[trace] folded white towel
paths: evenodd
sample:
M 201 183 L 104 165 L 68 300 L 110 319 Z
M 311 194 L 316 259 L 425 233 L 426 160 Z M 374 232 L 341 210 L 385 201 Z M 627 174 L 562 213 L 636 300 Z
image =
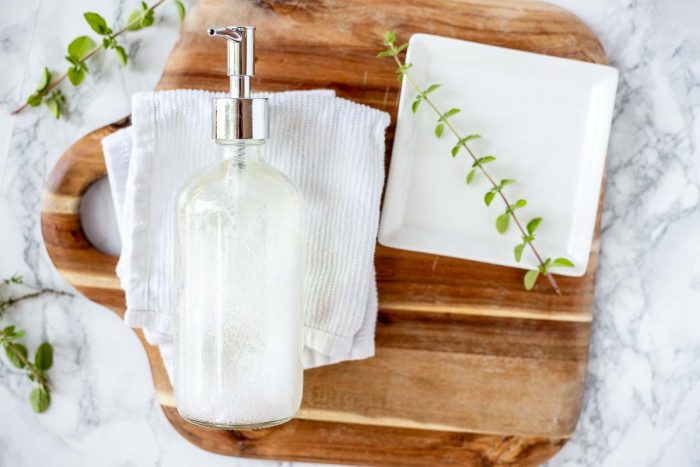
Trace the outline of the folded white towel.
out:
M 380 198 L 384 177 L 384 133 L 390 119 L 386 113 L 336 97 L 332 90 L 288 92 L 264 95 L 270 98 L 270 141 L 263 147 L 266 160 L 290 177 L 300 189 L 305 200 L 307 237 L 305 267 L 307 289 L 304 304 L 305 343 L 304 366 L 308 368 L 348 360 L 367 358 L 373 355 L 377 302 L 373 260 L 378 223 Z M 126 323 L 133 327 L 143 327 L 149 342 L 160 345 L 167 367 L 171 368 L 173 307 L 172 293 L 174 198 L 189 174 L 216 161 L 216 149 L 211 137 L 211 99 L 222 94 L 190 90 L 134 94 L 132 101 L 132 126 L 106 137 L 102 142 L 122 240 L 122 250 L 117 272 L 127 299 Z

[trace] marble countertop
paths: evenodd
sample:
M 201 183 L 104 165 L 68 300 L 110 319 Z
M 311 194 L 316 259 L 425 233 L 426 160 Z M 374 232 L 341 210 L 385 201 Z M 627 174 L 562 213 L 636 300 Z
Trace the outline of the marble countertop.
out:
M 651 0 L 556 0 L 582 18 L 600 38 L 620 77 L 617 107 L 611 136 L 592 342 L 583 410 L 575 436 L 549 464 L 556 466 L 700 466 L 700 192 L 700 28 L 700 3 L 696 0 L 655 1 Z M 137 338 L 113 313 L 78 296 L 41 299 L 12 308 L 5 320 L 32 329 L 25 341 L 33 349 L 45 338 L 54 344 L 56 354 L 51 376 L 56 381 L 51 411 L 37 416 L 25 402 L 30 384 L 0 359 L 0 466 L 138 465 L 270 465 L 283 463 L 228 458 L 205 452 L 189 444 L 174 431 L 157 406 L 145 353 Z M 156 27 L 128 37 L 125 44 L 133 58 L 127 71 L 119 71 L 115 57 L 108 54 L 90 62 L 91 73 L 78 92 L 68 89 L 67 120 L 55 121 L 44 112 L 30 111 L 11 118 L 7 112 L 34 88 L 38 73 L 45 64 L 59 66 L 67 43 L 78 31 L 89 32 L 81 16 L 87 4 L 77 1 L 5 0 L 0 18 L 0 184 L 0 278 L 19 272 L 30 282 L 67 289 L 45 254 L 37 217 L 44 179 L 61 153 L 81 135 L 129 114 L 129 95 L 153 88 L 177 36 L 177 18 L 173 7 L 164 5 Z M 92 239 L 106 250 L 118 251 L 118 242 L 110 234 L 115 227 L 106 185 L 98 185 L 85 209 L 108 214 L 92 228 Z M 108 19 L 123 20 L 135 1 L 123 0 L 95 5 Z

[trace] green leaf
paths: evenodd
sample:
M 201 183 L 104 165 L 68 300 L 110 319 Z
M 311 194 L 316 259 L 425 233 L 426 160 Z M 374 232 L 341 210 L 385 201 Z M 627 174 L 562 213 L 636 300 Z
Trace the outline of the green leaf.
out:
M 508 185 L 516 183 L 516 180 L 512 179 L 502 179 L 499 183 L 499 187 L 502 188 Z
M 441 86 L 440 84 L 432 84 L 422 93 L 425 95 L 430 94 Z
M 50 369 L 53 363 L 53 348 L 48 342 L 44 342 L 37 348 L 35 356 L 35 365 L 38 369 L 42 370 L 46 370 Z
M 95 47 L 95 43 L 90 37 L 86 36 L 80 36 L 72 41 L 69 45 L 67 50 L 69 55 L 77 60 L 81 59 L 91 50 Z
M 472 181 L 475 174 L 475 170 L 473 169 L 469 171 L 466 177 L 466 183 L 467 185 L 471 184 Z
M 42 386 L 37 386 L 30 392 L 29 399 L 30 403 L 32 407 L 37 413 L 41 413 L 48 409 L 50 405 L 50 395 L 48 391 Z
M 537 270 L 529 270 L 524 276 L 524 287 L 528 290 L 532 290 L 539 276 L 540 272 Z
M 384 44 L 388 46 L 393 44 L 396 40 L 396 36 L 394 32 L 390 31 L 384 33 L 383 40 L 384 40 Z
M 417 95 L 413 103 L 412 104 L 412 112 L 415 113 L 416 113 L 422 100 L 420 95 Z
M 444 124 L 442 123 L 440 123 L 436 125 L 435 130 L 435 135 L 438 139 L 439 138 L 443 135 L 444 128 Z
M 446 112 L 441 116 L 441 120 L 445 120 L 444 119 L 452 116 L 460 112 L 461 110 L 457 108 L 452 108 Z
M 377 54 L 377 57 L 391 57 L 395 55 L 393 51 L 391 50 L 386 50 L 382 51 Z M 140 30 L 140 26 L 139 24 L 139 28 Z
M 57 99 L 51 98 L 44 101 L 44 102 L 48 109 L 50 113 L 54 118 L 58 120 L 60 118 L 61 112 L 61 105 Z
M 497 217 L 496 222 L 496 228 L 498 232 L 502 234 L 506 232 L 508 228 L 510 220 L 510 216 L 508 213 L 504 213 Z
M 37 106 L 41 105 L 43 98 L 42 93 L 41 95 L 39 92 L 32 94 L 28 97 L 27 102 L 27 104 L 33 107 L 37 107 Z
M 16 367 L 21 369 L 25 367 L 25 363 L 21 357 L 23 356 L 26 360 L 28 353 L 27 349 L 24 345 L 17 343 L 9 343 L 4 346 L 7 357 L 10 362 Z
M 531 235 L 535 232 L 542 220 L 542 218 L 537 217 L 539 218 L 535 218 L 528 222 L 526 228 L 529 234 Z
M 184 4 L 179 0 L 174 0 L 174 3 L 177 10 L 178 16 L 180 22 L 181 24 L 184 20 L 186 15 L 186 10 Z
M 521 208 L 527 205 L 527 201 L 524 199 L 520 199 L 512 206 L 513 208 L 513 210 L 520 208 Z
M 92 12 L 84 12 L 84 17 L 91 28 L 97 33 L 104 36 L 111 34 L 112 30 L 108 27 L 106 22 L 104 18 L 100 15 L 96 13 Z
M 150 27 L 154 22 L 155 21 L 154 12 L 152 9 L 148 9 L 146 10 L 145 10 L 140 22 L 140 25 L 145 28 L 146 27 Z
M 68 69 L 67 74 L 70 81 L 73 86 L 79 86 L 83 81 L 88 71 L 84 68 L 80 68 L 72 67 Z
M 569 260 L 565 258 L 561 257 L 556 259 L 552 262 L 552 266 L 565 267 L 574 267 L 574 263 Z
M 8 336 L 12 336 L 14 333 L 15 325 L 10 325 L 3 328 L 2 333 L 3 335 Z
M 122 46 L 118 45 L 117 44 L 114 48 L 115 52 L 116 52 L 120 62 L 121 66 L 125 66 L 127 64 L 128 60 L 128 56 L 125 50 Z
M 478 159 L 473 163 L 472 167 L 477 167 L 496 160 L 497 159 L 493 156 L 489 155 L 490 156 L 485 156 Z
M 401 52 L 407 48 L 408 47 L 408 43 L 404 43 L 396 47 L 395 53 L 397 54 Z
M 45 67 L 43 71 L 43 73 L 37 86 L 36 91 L 39 93 L 41 93 L 47 88 L 51 81 L 51 73 L 47 67 Z
M 525 245 L 525 243 L 523 243 L 515 246 L 514 251 L 515 261 L 520 262 L 524 251 Z
M 481 136 L 477 134 L 473 134 L 465 137 L 460 140 L 462 143 L 466 143 L 472 140 L 479 139 L 481 138 Z
M 488 191 L 484 196 L 484 201 L 487 207 L 490 206 L 490 205 L 495 197 L 495 192 L 491 191 Z
M 127 18 L 127 25 L 129 25 L 126 30 L 132 31 L 136 31 L 142 29 L 141 22 L 141 18 L 144 12 L 140 9 L 136 9 L 131 12 Z
M 461 145 L 458 143 L 452 148 L 451 153 L 453 158 L 456 157 L 460 149 Z

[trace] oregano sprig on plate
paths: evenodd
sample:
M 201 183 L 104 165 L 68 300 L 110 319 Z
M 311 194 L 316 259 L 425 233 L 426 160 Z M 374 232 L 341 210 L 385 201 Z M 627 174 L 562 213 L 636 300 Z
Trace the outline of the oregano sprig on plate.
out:
M 446 127 L 457 140 L 451 151 L 452 158 L 456 158 L 461 151 L 465 151 L 472 162 L 465 179 L 466 185 L 473 185 L 476 175 L 480 173 L 490 183 L 490 188 L 484 195 L 484 202 L 487 207 L 491 206 L 495 198 L 501 198 L 505 210 L 496 218 L 495 227 L 498 233 L 502 234 L 506 233 L 512 220 L 521 233 L 521 241 L 514 249 L 515 261 L 520 262 L 526 248 L 530 248 L 539 265 L 526 273 L 523 278 L 524 287 L 528 290 L 532 290 L 540 275 L 545 276 L 556 294 L 561 294 L 561 290 L 551 272 L 552 267 L 574 267 L 573 263 L 565 258 L 543 258 L 534 244 L 537 229 L 542 221 L 539 217 L 533 218 L 524 227 L 515 211 L 527 206 L 527 201 L 521 198 L 512 203 L 506 195 L 504 188 L 517 182 L 513 179 L 502 179 L 498 181 L 492 177 L 485 166 L 497 160 L 493 155 L 477 156 L 467 143 L 480 138 L 478 134 L 463 136 L 449 118 L 462 111 L 458 108 L 452 108 L 442 113 L 429 96 L 442 85 L 433 83 L 423 90 L 412 77 L 409 71 L 413 64 L 401 62 L 400 54 L 408 47 L 407 43 L 396 45 L 396 36 L 392 31 L 384 34 L 384 45 L 388 48 L 378 53 L 379 57 L 392 57 L 397 66 L 396 73 L 399 80 L 406 78 L 416 94 L 411 106 L 412 112 L 416 113 L 423 102 L 437 115 L 434 133 L 437 138 L 441 138 Z
M 126 25 L 115 32 L 100 14 L 93 12 L 87 12 L 83 15 L 90 28 L 101 37 L 101 42 L 97 43 L 89 36 L 79 36 L 68 45 L 66 59 L 70 65 L 64 74 L 54 79 L 49 68 L 45 67 L 36 89 L 27 99 L 25 103 L 10 113 L 17 114 L 29 106 L 38 108 L 43 102 L 49 111 L 56 119 L 60 118 L 65 102 L 65 96 L 57 86 L 67 78 L 73 86 L 77 87 L 83 82 L 89 70 L 86 64 L 87 60 L 102 50 L 114 50 L 122 67 L 128 63 L 128 55 L 124 47 L 117 41 L 117 37 L 129 31 L 136 31 L 153 25 L 155 21 L 154 10 L 167 0 L 159 0 L 151 6 L 142 1 L 139 7 L 129 14 Z M 181 23 L 184 19 L 185 13 L 185 7 L 181 0 L 173 0 Z
M 49 342 L 43 342 L 36 350 L 33 361 L 29 357 L 28 349 L 20 342 L 27 332 L 23 330 L 17 330 L 15 325 L 9 325 L 0 330 L 0 345 L 4 350 L 8 360 L 14 367 L 24 371 L 29 380 L 37 384 L 29 394 L 30 404 L 35 411 L 39 413 L 43 412 L 49 407 L 51 400 L 49 383 L 47 371 L 53 366 L 53 348 Z M 62 295 L 71 295 L 65 292 L 48 288 L 35 289 L 23 295 L 12 297 L 5 296 L 6 289 L 13 285 L 24 284 L 21 276 L 14 275 L 0 282 L 0 318 L 2 318 L 5 311 L 12 306 L 22 301 L 38 297 L 45 294 Z

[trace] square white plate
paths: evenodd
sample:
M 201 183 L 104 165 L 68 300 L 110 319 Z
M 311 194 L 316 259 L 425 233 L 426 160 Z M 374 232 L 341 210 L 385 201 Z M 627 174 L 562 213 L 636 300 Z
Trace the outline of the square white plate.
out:
M 554 258 L 564 255 L 575 263 L 575 268 L 556 268 L 559 274 L 582 276 L 586 271 L 595 223 L 618 78 L 617 70 L 610 67 L 425 34 L 415 34 L 410 39 L 406 60 L 413 65 L 410 72 L 423 89 L 434 83 L 443 85 L 430 95 L 442 112 L 457 106 L 463 111 L 450 118 L 463 135 L 480 134 L 483 138 L 469 143 L 478 156 L 494 154 L 498 159 L 487 166 L 493 178 L 515 178 L 518 182 L 504 189 L 511 200 L 526 198 L 529 204 L 517 212 L 524 223 L 535 217 L 542 217 L 535 244 L 543 255 Z M 498 198 L 487 208 L 482 196 L 491 187 L 480 173 L 468 187 L 464 181 L 472 162 L 463 150 L 454 160 L 449 153 L 456 140 L 447 130 L 440 140 L 433 135 L 437 116 L 423 103 L 415 115 L 410 108 L 416 94 L 405 79 L 401 91 L 397 126 L 378 239 L 381 245 L 519 268 L 531 268 L 538 263 L 527 249 L 520 264 L 515 261 L 512 250 L 521 237 L 513 223 L 505 234 L 497 234 L 494 220 L 505 208 Z

